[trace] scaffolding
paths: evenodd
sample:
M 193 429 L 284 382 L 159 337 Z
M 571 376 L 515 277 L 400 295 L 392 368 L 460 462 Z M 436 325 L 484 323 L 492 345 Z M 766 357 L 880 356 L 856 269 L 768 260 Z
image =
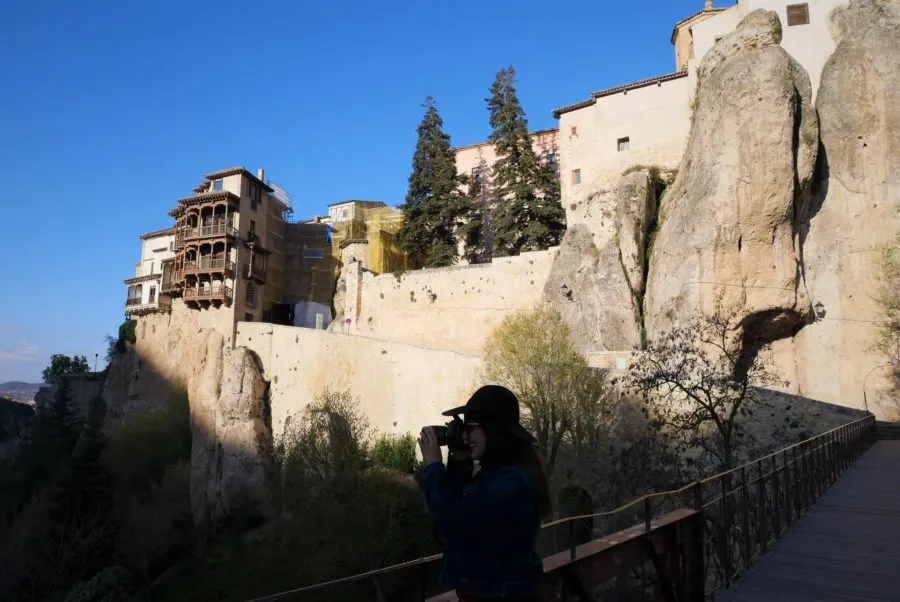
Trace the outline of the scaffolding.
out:
M 342 246 L 346 243 L 356 242 L 367 244 L 367 269 L 376 274 L 403 271 L 416 268 L 416 260 L 402 251 L 397 240 L 397 235 L 403 223 L 403 212 L 391 207 L 375 207 L 371 208 L 360 208 L 352 220 L 329 225 L 331 242 L 330 251 L 340 263 Z

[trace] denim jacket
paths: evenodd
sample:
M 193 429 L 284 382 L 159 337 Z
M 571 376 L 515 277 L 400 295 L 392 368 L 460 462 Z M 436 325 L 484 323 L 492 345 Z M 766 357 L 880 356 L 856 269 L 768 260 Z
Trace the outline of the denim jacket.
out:
M 542 560 L 534 550 L 541 525 L 537 485 L 528 469 L 512 466 L 483 467 L 478 475 L 472 478 L 472 461 L 451 460 L 448 468 L 439 462 L 429 464 L 424 470 L 426 501 L 437 531 L 444 541 L 442 580 L 444 586 L 471 595 L 489 597 L 532 595 L 536 593 L 543 574 Z

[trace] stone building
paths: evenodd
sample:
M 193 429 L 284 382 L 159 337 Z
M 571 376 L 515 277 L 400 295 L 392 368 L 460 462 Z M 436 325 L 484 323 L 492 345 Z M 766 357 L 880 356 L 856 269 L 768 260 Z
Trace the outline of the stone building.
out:
M 165 311 L 171 308 L 171 296 L 162 292 L 163 270 L 163 265 L 170 265 L 174 258 L 175 228 L 168 228 L 141 235 L 142 245 L 140 261 L 135 264 L 135 277 L 124 280 L 127 287 L 127 295 L 125 305 L 127 314 L 136 316 L 158 311 Z
M 716 7 L 708 0 L 703 9 L 675 24 L 671 37 L 674 50 L 676 71 L 593 92 L 587 99 L 556 109 L 553 113 L 559 120 L 559 154 L 562 202 L 569 211 L 569 224 L 591 221 L 592 217 L 584 212 L 587 201 L 595 195 L 611 188 L 624 170 L 635 165 L 657 165 L 667 168 L 676 168 L 681 160 L 690 131 L 698 69 L 701 60 L 749 13 L 758 9 L 774 10 L 782 24 L 781 46 L 809 72 L 814 95 L 818 87 L 822 68 L 836 47 L 828 29 L 828 15 L 834 7 L 846 4 L 846 0 L 817 0 L 799 4 L 791 0 L 741 0 L 729 8 Z
M 221 309 L 229 313 L 233 321 L 267 321 L 281 302 L 283 281 L 283 244 L 285 213 L 291 209 L 289 203 L 264 181 L 263 169 L 255 176 L 241 166 L 208 173 L 203 182 L 194 188 L 194 194 L 178 200 L 177 205 L 169 214 L 176 221 L 173 227 L 144 235 L 141 260 L 136 277 L 126 281 L 128 292 L 126 308 L 129 315 L 140 315 L 170 308 L 172 298 L 181 298 L 187 308 L 198 311 Z

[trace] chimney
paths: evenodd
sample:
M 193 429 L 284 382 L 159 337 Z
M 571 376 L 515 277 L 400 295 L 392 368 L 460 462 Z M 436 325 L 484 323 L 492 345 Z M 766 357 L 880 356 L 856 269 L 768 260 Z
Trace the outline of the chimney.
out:
M 257 175 L 258 179 L 263 182 L 265 182 L 265 173 L 264 168 L 258 168 Z

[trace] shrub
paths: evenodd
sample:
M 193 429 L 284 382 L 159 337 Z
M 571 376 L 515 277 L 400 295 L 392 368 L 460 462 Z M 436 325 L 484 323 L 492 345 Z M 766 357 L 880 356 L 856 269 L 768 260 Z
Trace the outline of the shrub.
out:
M 110 434 L 109 446 L 103 457 L 103 464 L 117 480 L 120 488 L 139 493 L 148 491 L 151 485 L 159 485 L 168 467 L 190 458 L 191 438 L 189 407 L 186 392 L 177 388 L 171 395 L 165 407 L 160 411 L 134 416 Z
M 420 464 L 416 455 L 416 440 L 410 433 L 401 436 L 381 435 L 372 447 L 371 458 L 374 465 L 404 473 L 415 473 Z

